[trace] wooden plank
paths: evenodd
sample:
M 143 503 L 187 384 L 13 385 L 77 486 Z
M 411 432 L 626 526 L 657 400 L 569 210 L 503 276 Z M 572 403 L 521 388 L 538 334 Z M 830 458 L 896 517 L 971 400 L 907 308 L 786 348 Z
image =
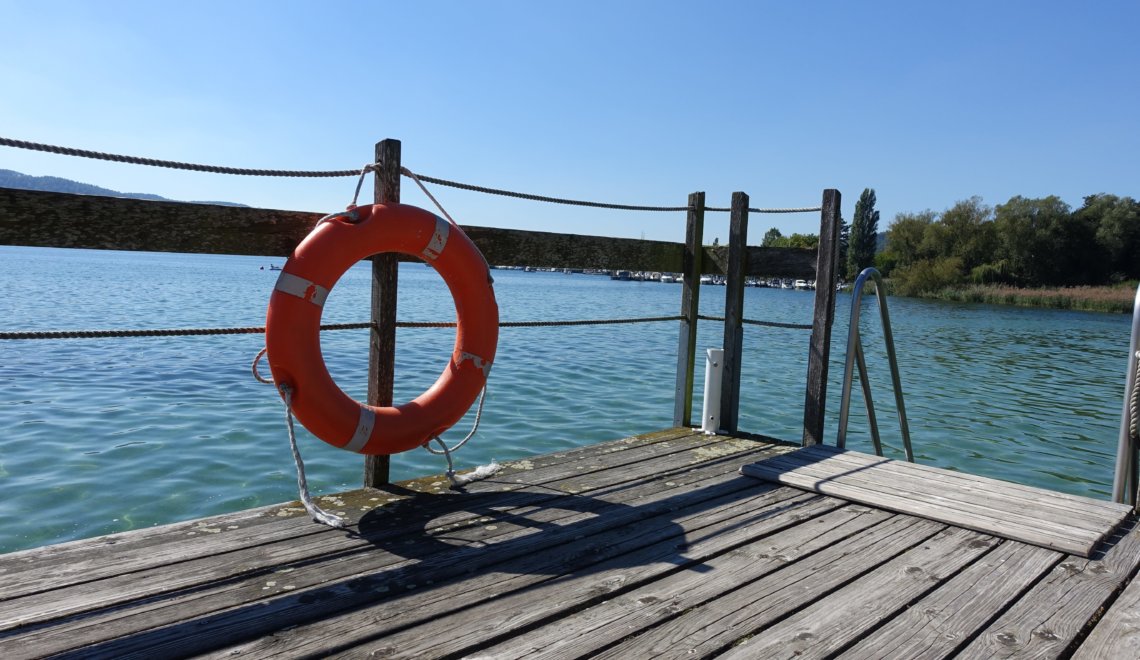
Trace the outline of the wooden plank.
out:
M 344 534 L 319 525 L 296 520 L 259 528 L 257 533 L 244 538 L 234 531 L 215 553 L 204 553 L 197 547 L 190 553 L 182 554 L 183 538 L 171 537 L 168 547 L 146 547 L 143 552 L 154 556 L 152 569 L 144 571 L 146 558 L 124 567 L 122 560 L 130 554 L 102 553 L 86 562 L 87 574 L 69 578 L 75 583 L 67 600 L 60 597 L 60 581 L 48 572 L 23 573 L 13 578 L 7 592 L 35 595 L 0 602 L 0 629 L 72 614 L 82 610 L 110 606 L 134 598 L 156 596 L 165 590 L 192 587 L 214 580 L 230 580 L 248 571 L 259 572 L 335 552 L 363 551 L 372 547 L 369 539 Z M 706 449 L 707 445 L 675 451 L 672 457 L 647 451 L 660 448 L 665 443 L 597 456 L 590 465 L 556 465 L 520 473 L 537 481 L 544 487 L 540 493 L 509 495 L 527 485 L 518 472 L 471 485 L 470 494 L 494 493 L 496 507 L 539 506 L 556 500 L 560 492 L 587 492 L 603 503 L 609 497 L 622 497 L 645 486 L 645 479 L 665 478 L 667 483 L 688 483 L 688 478 L 675 472 L 676 468 L 686 469 L 693 465 L 692 452 Z M 385 533 L 400 536 L 461 524 L 486 514 L 462 511 L 465 503 L 463 496 L 452 494 L 441 497 L 385 503 L 379 512 L 391 519 Z M 723 472 L 735 451 L 722 443 L 728 453 L 709 463 L 711 473 Z M 221 562 L 210 555 L 224 552 L 229 556 Z M 363 497 L 353 503 L 353 511 L 365 503 Z M 649 456 L 657 457 L 657 461 L 631 460 Z M 113 573 L 103 570 L 108 563 L 116 567 Z M 86 575 L 106 575 L 100 582 Z M 734 445 L 737 451 L 753 442 Z M 459 507 L 458 515 L 448 513 Z
M 374 406 L 388 407 L 393 405 L 395 366 L 397 308 L 398 298 L 398 258 L 393 252 L 371 256 L 371 297 L 367 404 Z M 386 139 L 375 145 L 374 201 L 378 204 L 400 203 L 401 141 L 393 139 Z M 390 456 L 365 456 L 364 463 L 363 486 L 367 488 L 377 487 L 390 482 Z
M 845 540 L 890 518 L 893 514 L 851 504 L 731 551 L 706 560 L 693 569 L 671 574 L 644 586 L 581 611 L 557 618 L 548 624 L 477 652 L 482 657 L 520 658 L 539 658 L 585 657 L 644 629 L 657 625 L 678 613 L 700 606 L 733 590 L 741 584 L 756 580 L 802 558 Z
M 749 198 L 744 192 L 734 192 L 732 196 L 729 247 L 729 267 L 727 273 L 725 313 L 723 336 L 724 362 L 720 401 L 720 431 L 735 432 L 738 426 L 741 374 L 743 358 L 743 331 L 746 252 Z
M 695 608 L 685 611 L 638 635 L 633 636 L 595 656 L 617 660 L 632 658 L 683 658 L 706 657 L 722 651 L 744 636 L 819 600 L 856 577 L 924 542 L 946 528 L 933 522 L 901 516 L 897 516 L 854 537 L 801 560 Z
M 1074 660 L 1100 660 L 1106 658 L 1140 658 L 1140 581 L 1134 577 L 1131 582 L 1120 596 L 1114 601 L 1088 637 L 1080 646 L 1074 656 Z
M 887 484 L 898 490 L 926 495 L 931 494 L 969 506 L 984 506 L 1034 521 L 1059 530 L 1078 529 L 1099 537 L 1119 524 L 1127 514 L 1127 509 L 1106 507 L 1102 501 L 1088 499 L 1083 504 L 1067 501 L 1057 503 L 1052 496 L 1053 492 L 1042 489 L 1031 491 L 1004 488 L 1006 482 L 980 477 L 962 478 L 962 474 L 949 471 L 938 474 L 910 469 L 911 463 L 875 457 L 838 454 L 819 460 L 806 459 L 797 453 L 765 464 L 773 470 L 782 470 L 787 479 L 829 479 L 844 483 Z
M 991 487 L 1000 487 L 1000 482 L 978 478 L 978 483 L 970 488 L 960 487 L 965 483 L 958 474 L 949 483 L 933 479 L 929 469 L 919 474 L 911 471 L 910 464 L 876 457 L 863 464 L 863 458 L 849 454 L 828 453 L 811 446 L 786 457 L 779 457 L 742 468 L 744 474 L 901 512 L 925 517 L 980 531 L 1084 556 L 1088 556 L 1116 525 L 1078 514 L 1070 514 L 1050 506 L 1052 492 L 1043 490 L 1031 491 L 1018 490 L 1014 495 L 989 492 Z M 1089 499 L 1090 510 L 1104 511 L 1102 504 Z M 1122 510 L 1115 519 L 1116 524 L 1126 516 Z
M 710 535 L 717 526 L 742 527 L 740 517 L 755 516 L 757 510 L 792 498 L 804 502 L 823 502 L 819 497 L 787 489 L 772 490 L 743 500 L 736 494 L 740 484 L 726 483 L 717 487 L 695 489 L 678 497 L 668 497 L 581 520 L 566 526 L 539 526 L 542 531 L 518 542 L 494 543 L 484 547 L 459 548 L 425 560 L 411 570 L 364 571 L 353 578 L 322 582 L 317 588 L 280 594 L 248 606 L 228 609 L 203 618 L 179 618 L 180 623 L 119 638 L 103 644 L 83 647 L 83 652 L 113 655 L 138 652 L 161 657 L 205 652 L 220 645 L 277 633 L 264 641 L 292 653 L 309 652 L 319 646 L 330 652 L 354 640 L 361 641 L 414 624 L 440 621 L 443 616 L 495 598 L 516 588 L 525 590 L 572 570 L 581 570 L 607 558 L 624 556 L 638 549 L 665 554 L 674 564 L 681 559 L 675 546 L 664 541 L 702 528 Z M 627 559 L 617 561 L 627 570 L 640 564 Z M 205 628 L 211 632 L 208 637 L 192 634 Z M 792 524 L 793 508 L 787 512 L 787 524 Z M 471 576 L 459 582 L 452 577 Z
M 1072 505 L 1071 509 L 1091 516 L 1104 517 L 1108 520 L 1115 520 L 1120 513 L 1129 511 L 1128 505 L 1057 491 L 1046 490 L 1041 488 L 928 465 L 898 461 L 883 463 L 883 458 L 826 445 L 815 446 L 806 456 L 816 452 L 822 457 L 829 454 L 840 460 L 861 461 L 865 464 L 882 464 L 882 469 L 903 472 L 921 473 L 926 476 L 949 483 L 959 481 L 969 485 L 985 484 L 985 491 L 1023 493 L 1035 497 L 1045 491 L 1050 494 L 1049 500 L 1057 506 Z
M 962 658 L 1003 657 L 1057 657 L 1072 650 L 1076 641 L 1136 570 L 1140 557 L 1140 531 L 1135 520 L 1130 520 L 1113 541 L 1107 551 L 1093 559 L 1067 557 L 999 618 L 982 631 L 958 656 Z
M 0 188 L 0 245 L 278 256 L 288 255 L 325 213 L 294 211 L 91 196 Z M 681 272 L 684 248 L 681 243 L 481 227 L 461 225 L 491 264 Z M 749 247 L 749 276 L 814 277 L 816 250 Z M 723 273 L 722 256 L 707 246 L 702 254 L 705 273 Z
M 612 541 L 597 557 L 600 563 L 583 565 L 577 544 L 561 550 L 551 573 L 559 577 L 534 586 L 531 567 L 515 568 L 510 572 L 521 574 L 504 585 L 489 584 L 478 592 L 480 604 L 465 608 L 453 607 L 454 615 L 441 619 L 433 617 L 417 627 L 401 629 L 395 623 L 407 614 L 388 605 L 350 614 L 330 627 L 328 622 L 298 630 L 299 634 L 283 648 L 319 655 L 351 648 L 354 655 L 372 654 L 380 657 L 399 658 L 441 657 L 473 652 L 502 636 L 508 630 L 528 627 L 569 610 L 603 600 L 678 569 L 702 565 L 709 554 L 721 552 L 754 538 L 789 528 L 803 519 L 837 508 L 838 501 L 821 499 L 776 500 L 786 495 L 784 489 L 772 492 L 766 502 L 736 503 L 724 509 L 690 513 L 683 509 L 675 516 L 676 530 L 660 530 L 655 541 L 623 552 L 642 530 L 614 530 Z M 460 585 L 463 599 L 469 602 L 474 595 L 469 582 Z M 447 630 L 446 634 L 433 634 L 432 630 Z
M 929 659 L 950 657 L 998 613 L 1003 611 L 1042 576 L 1054 567 L 1063 557 L 1060 553 L 1016 542 L 1004 542 L 997 549 L 981 558 L 932 593 L 916 602 L 885 625 L 860 639 L 858 643 L 844 652 L 847 657 L 904 660 L 923 658 Z M 1126 657 L 1105 655 L 1099 657 Z
M 998 543 L 997 539 L 957 528 L 949 528 L 893 560 L 762 632 L 737 628 L 737 635 L 753 633 L 720 657 L 729 660 L 764 658 L 810 659 L 828 657 L 856 640 L 868 630 L 906 608 L 908 604 L 933 590 L 948 577 L 990 550 Z
M 1059 527 L 1050 522 L 1012 511 L 994 511 L 984 506 L 961 502 L 933 493 L 921 493 L 893 486 L 878 479 L 849 476 L 836 476 L 834 472 L 797 465 L 783 465 L 776 463 L 763 466 L 744 466 L 741 473 L 776 483 L 795 486 L 807 490 L 925 518 L 1075 554 L 1090 554 L 1102 537 L 1085 530 Z
M 648 496 L 653 503 L 639 510 L 592 501 L 549 503 L 532 512 L 499 514 L 490 502 L 480 506 L 487 522 L 460 527 L 450 525 L 417 542 L 420 547 L 406 548 L 404 539 L 418 538 L 415 534 L 366 533 L 363 540 L 378 546 L 358 553 L 346 552 L 349 541 L 330 537 L 326 543 L 314 542 L 303 548 L 294 544 L 265 549 L 264 556 L 231 553 L 208 564 L 185 564 L 185 570 L 221 571 L 214 587 L 186 591 L 176 578 L 140 571 L 135 581 L 166 580 L 165 593 L 152 596 L 138 593 L 130 608 L 116 607 L 93 613 L 0 642 L 4 658 L 24 647 L 52 653 L 123 637 L 133 637 L 121 644 L 146 646 L 167 634 L 147 632 L 205 615 L 213 615 L 212 628 L 225 616 L 252 614 L 258 621 L 239 628 L 247 634 L 251 625 L 263 625 L 268 632 L 281 621 L 258 616 L 266 607 L 290 605 L 294 623 L 307 620 L 315 611 L 306 604 L 315 599 L 322 602 L 321 613 L 330 614 L 329 594 L 337 591 L 358 605 L 397 595 L 395 586 L 438 583 L 455 576 L 531 554 L 549 540 L 575 539 L 608 529 L 611 523 L 629 525 L 662 512 L 674 500 L 696 490 L 696 497 L 721 495 L 740 485 L 726 486 L 723 473 L 700 488 L 667 488 Z M 64 610 L 75 597 L 91 598 L 75 588 L 37 607 Z M 266 568 L 240 580 L 224 577 L 224 573 L 258 561 Z M 144 588 L 126 580 L 108 581 L 103 587 L 139 591 Z M 784 497 L 803 494 L 784 488 Z M 443 602 L 453 607 L 462 601 Z M 442 534 L 446 541 L 432 540 Z M 215 614 L 226 609 L 230 614 Z
M 755 246 L 746 246 L 745 251 L 746 275 L 758 277 L 775 277 L 816 279 L 816 250 L 800 248 L 766 248 Z M 726 275 L 729 270 L 729 257 L 730 251 L 727 245 L 705 246 L 702 261 L 704 273 Z
M 230 551 L 264 543 L 328 531 L 325 527 L 309 523 L 298 502 L 197 520 L 0 555 L 0 601 L 24 595 Z M 523 482 L 558 485 L 560 481 L 583 476 L 582 463 L 588 463 L 587 476 L 615 466 L 623 470 L 621 477 L 636 479 L 639 472 L 632 467 L 653 457 L 688 451 L 680 460 L 688 464 L 693 452 L 709 447 L 708 439 L 688 429 L 672 429 L 506 463 L 495 484 L 471 484 L 469 492 L 521 488 Z M 345 492 L 334 497 L 360 503 L 344 513 L 353 522 L 359 521 L 363 507 L 399 512 L 413 496 L 423 493 L 454 495 L 446 489 L 446 477 L 436 476 L 403 482 L 386 491 Z M 737 441 L 705 452 L 726 457 L 752 443 Z M 432 513 L 420 497 L 414 504 L 421 512 Z M 635 455 L 622 453 L 637 448 Z
M 824 439 L 824 423 L 826 412 L 826 399 L 830 357 L 831 336 L 837 295 L 839 244 L 841 217 L 841 196 L 838 190 L 828 189 L 823 192 L 820 231 L 820 242 L 817 252 L 816 285 L 813 310 L 812 334 L 809 340 L 808 364 L 803 422 L 802 446 L 821 445 Z
M 687 216 L 685 249 L 682 270 L 683 279 L 680 315 L 684 318 L 680 321 L 678 343 L 673 425 L 680 427 L 692 427 L 692 401 L 694 385 L 694 364 L 696 352 L 699 306 L 701 261 L 704 220 L 705 196 L 704 192 L 694 192 L 689 197 L 689 211 Z
M 582 523 L 602 515 L 609 502 L 620 502 L 631 497 L 640 504 L 673 497 L 688 491 L 706 489 L 709 496 L 717 495 L 715 484 L 734 481 L 726 467 L 712 464 L 730 459 L 726 457 L 689 468 L 690 474 L 672 474 L 659 462 L 655 462 L 657 481 L 608 493 L 600 491 L 584 502 L 575 497 L 553 500 L 545 491 L 530 494 L 535 503 L 526 511 L 518 500 L 523 493 L 492 493 L 492 500 L 482 499 L 473 513 L 467 513 L 468 529 L 462 527 L 463 520 L 443 515 L 429 516 L 401 524 L 398 516 L 385 516 L 395 522 L 370 531 L 362 526 L 360 538 L 342 537 L 334 532 L 301 544 L 297 541 L 256 548 L 196 563 L 186 562 L 162 572 L 140 572 L 115 580 L 104 580 L 91 591 L 82 585 L 67 592 L 46 594 L 43 599 L 25 599 L 41 617 L 88 611 L 75 625 L 60 626 L 20 641 L 34 640 L 36 648 L 70 648 L 78 643 L 102 640 L 111 636 L 138 633 L 152 627 L 281 594 L 285 584 L 295 589 L 303 605 L 307 587 L 321 586 L 336 581 L 354 583 L 349 597 L 360 597 L 361 574 L 398 568 L 410 576 L 428 571 L 429 554 L 409 560 L 403 557 L 413 550 L 400 547 L 397 554 L 379 552 L 371 545 L 384 538 L 416 538 L 433 529 L 455 543 L 500 544 L 496 553 L 485 555 L 476 551 L 477 562 L 467 555 L 450 557 L 425 579 L 443 579 L 445 570 L 472 571 L 480 562 L 504 560 L 503 543 L 515 543 L 554 522 L 584 533 Z M 95 616 L 89 611 L 96 607 L 112 607 L 129 598 L 149 598 L 127 610 L 120 608 Z M 266 576 L 285 570 L 289 579 L 267 595 L 265 591 Z M 604 516 L 594 524 L 604 528 L 630 518 L 621 506 L 619 512 Z M 219 587 L 178 592 L 204 580 L 219 581 Z M 487 527 L 476 521 L 506 515 L 508 520 Z M 510 505 L 518 508 L 501 514 L 489 512 L 489 508 Z M 509 519 L 520 515 L 528 522 L 521 527 L 512 524 Z M 435 542 L 435 551 L 463 550 Z M 735 492 L 748 485 L 738 481 L 729 487 Z M 690 478 L 705 474 L 706 480 L 690 484 Z M 465 506 L 460 498 L 452 498 L 453 506 Z M 632 514 L 646 516 L 650 507 Z M 303 617 L 309 609 L 302 607 L 298 613 Z M 687 452 L 678 452 L 676 457 L 684 459 Z M 157 599 L 164 591 L 172 595 Z

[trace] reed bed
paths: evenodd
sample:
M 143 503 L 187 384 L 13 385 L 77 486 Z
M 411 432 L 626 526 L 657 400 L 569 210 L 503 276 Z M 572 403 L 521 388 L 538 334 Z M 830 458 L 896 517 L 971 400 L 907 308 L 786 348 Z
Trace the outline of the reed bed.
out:
M 1117 313 L 1130 313 L 1133 309 L 1137 283 L 1131 282 L 1108 286 L 1087 286 L 1044 288 L 1020 288 L 1003 285 L 973 285 L 961 288 L 949 288 L 924 296 L 950 301 L 995 304 Z

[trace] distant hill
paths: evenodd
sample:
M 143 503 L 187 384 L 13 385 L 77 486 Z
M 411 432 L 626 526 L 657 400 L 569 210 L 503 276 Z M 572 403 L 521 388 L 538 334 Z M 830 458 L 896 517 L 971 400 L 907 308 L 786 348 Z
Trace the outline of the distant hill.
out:
M 31 190 L 100 196 L 119 197 L 155 201 L 176 201 L 158 195 L 143 193 L 125 193 L 97 186 L 59 177 L 49 176 L 33 176 L 10 170 L 0 169 L 0 187 L 16 189 Z M 209 204 L 242 207 L 248 207 L 244 204 L 216 201 L 193 201 L 189 203 Z

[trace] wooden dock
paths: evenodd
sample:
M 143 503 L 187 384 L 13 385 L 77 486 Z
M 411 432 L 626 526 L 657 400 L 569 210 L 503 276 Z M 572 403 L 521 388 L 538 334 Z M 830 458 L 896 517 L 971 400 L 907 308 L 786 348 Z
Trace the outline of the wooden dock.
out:
M 1105 519 L 1083 527 L 1104 530 L 1087 557 L 941 522 L 931 505 L 922 517 L 740 474 L 741 467 L 758 463 L 787 474 L 811 462 L 793 446 L 744 437 L 708 437 L 683 429 L 675 429 L 511 463 L 499 476 L 454 494 L 441 476 L 325 497 L 319 502 L 355 521 L 350 533 L 310 523 L 297 505 L 272 507 L 0 556 L 0 657 L 165 657 L 362 656 L 421 658 L 606 657 L 610 658 L 781 657 L 1140 657 L 1140 587 L 1132 580 L 1140 563 L 1140 532 L 1132 515 L 1115 524 L 1110 506 Z M 873 474 L 860 469 L 858 487 L 868 490 Z M 979 502 L 1002 499 L 980 485 Z M 905 493 L 907 481 L 886 478 Z

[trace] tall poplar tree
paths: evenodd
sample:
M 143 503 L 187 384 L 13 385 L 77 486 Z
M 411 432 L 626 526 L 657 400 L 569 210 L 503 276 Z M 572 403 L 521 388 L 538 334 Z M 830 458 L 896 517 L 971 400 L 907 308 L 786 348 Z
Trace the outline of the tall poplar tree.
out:
M 855 277 L 865 268 L 873 265 L 876 248 L 877 230 L 880 213 L 875 209 L 876 197 L 874 189 L 865 188 L 856 205 L 853 219 L 851 224 L 848 254 L 848 272 L 851 277 Z

